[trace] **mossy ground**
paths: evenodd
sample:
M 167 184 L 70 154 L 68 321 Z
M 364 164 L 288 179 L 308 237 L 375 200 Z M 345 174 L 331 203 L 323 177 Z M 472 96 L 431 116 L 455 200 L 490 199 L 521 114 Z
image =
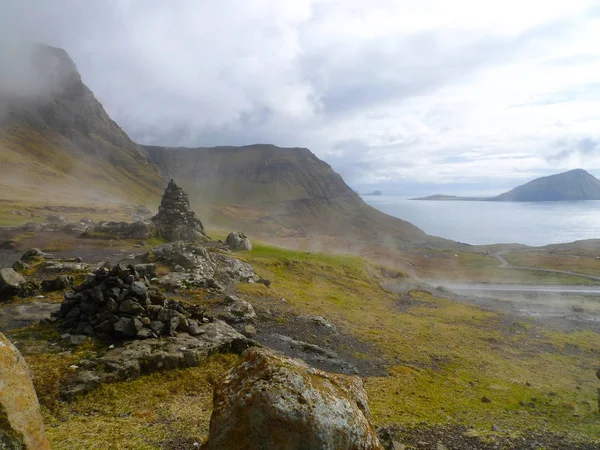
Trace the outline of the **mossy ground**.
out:
M 403 273 L 376 265 L 357 257 L 293 251 L 257 244 L 253 251 L 237 253 L 238 257 L 252 264 L 259 275 L 272 281 L 270 289 L 261 284 L 240 284 L 237 290 L 259 308 L 268 307 L 275 315 L 281 307 L 302 314 L 324 315 L 344 332 L 371 344 L 388 361 L 388 376 L 370 377 L 364 379 L 376 425 L 401 424 L 464 424 L 475 427 L 475 433 L 487 434 L 494 423 L 510 433 L 525 433 L 531 428 L 568 432 L 592 438 L 600 434 L 600 418 L 597 412 L 597 381 L 594 372 L 600 346 L 600 335 L 592 332 L 565 333 L 544 329 L 532 323 L 442 298 L 440 293 L 409 287 L 405 294 L 394 294 L 381 288 L 381 282 L 412 283 Z M 206 436 L 211 409 L 212 385 L 237 359 L 232 355 L 217 355 L 198 368 L 147 375 L 137 380 L 106 385 L 69 403 L 57 399 L 58 385 L 67 381 L 74 371 L 71 367 L 91 352 L 105 351 L 99 344 L 85 344 L 78 348 L 68 348 L 50 326 L 36 326 L 11 334 L 31 367 L 51 442 L 55 449 L 149 449 L 167 445 L 173 439 L 188 443 L 198 442 Z M 356 357 L 369 358 L 367 353 Z

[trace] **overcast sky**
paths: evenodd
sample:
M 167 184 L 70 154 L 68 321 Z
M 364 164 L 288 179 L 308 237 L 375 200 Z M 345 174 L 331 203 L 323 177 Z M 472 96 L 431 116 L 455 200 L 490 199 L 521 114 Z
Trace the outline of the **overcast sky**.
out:
M 0 39 L 39 41 L 67 49 L 85 80 L 112 117 L 139 143 L 173 146 L 196 146 L 261 143 L 307 147 L 332 165 L 353 187 L 412 193 L 491 193 L 541 175 L 582 167 L 600 176 L 600 1 L 579 0 L 451 0 L 289 0 L 109 0 L 0 0 Z

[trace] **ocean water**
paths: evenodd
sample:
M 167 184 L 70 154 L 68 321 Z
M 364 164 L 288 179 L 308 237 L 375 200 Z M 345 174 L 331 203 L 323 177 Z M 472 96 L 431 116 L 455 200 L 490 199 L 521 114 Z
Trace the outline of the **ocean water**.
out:
M 518 243 L 534 246 L 570 242 L 577 240 L 600 238 L 600 201 L 546 202 L 490 202 L 468 201 L 421 201 L 392 196 L 363 196 L 367 203 L 385 213 L 408 221 L 420 228 L 428 234 L 473 244 Z

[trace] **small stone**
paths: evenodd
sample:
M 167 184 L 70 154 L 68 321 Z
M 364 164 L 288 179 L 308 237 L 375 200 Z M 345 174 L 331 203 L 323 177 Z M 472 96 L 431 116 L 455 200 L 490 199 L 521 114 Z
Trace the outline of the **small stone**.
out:
M 491 398 L 490 400 L 487 396 L 483 396 L 481 399 L 481 402 L 484 403 L 491 403 Z
M 243 335 L 249 338 L 253 338 L 257 333 L 257 332 L 256 328 L 252 325 L 245 324 L 241 332 Z
M 109 311 L 113 313 L 118 311 L 119 307 L 118 303 L 113 299 L 111 298 L 109 298 L 106 303 L 107 309 Z
M 143 313 L 145 311 L 144 307 L 137 302 L 128 298 L 127 300 L 123 301 L 119 307 L 119 311 L 125 313 L 125 314 L 136 315 Z
M 497 432 L 502 432 L 503 430 L 497 425 L 496 424 L 492 424 L 492 428 L 491 426 L 492 431 Z
M 155 337 L 155 335 L 152 330 L 151 330 L 147 328 L 143 328 L 137 332 L 137 336 L 136 337 L 140 339 L 147 339 Z
M 165 328 L 165 324 L 163 322 L 159 321 L 152 321 L 149 326 L 150 329 L 159 336 L 162 335 Z
M 197 322 L 193 320 L 189 320 L 188 327 L 188 333 L 193 336 L 196 336 L 204 333 L 205 332 L 203 328 Z

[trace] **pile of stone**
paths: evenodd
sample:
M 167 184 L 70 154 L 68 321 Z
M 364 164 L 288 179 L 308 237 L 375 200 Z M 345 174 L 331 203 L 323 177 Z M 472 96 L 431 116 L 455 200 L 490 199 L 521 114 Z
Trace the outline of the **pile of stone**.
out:
M 162 238 L 168 241 L 190 241 L 195 242 L 203 240 L 205 237 L 204 227 L 202 223 L 190 206 L 187 194 L 171 179 L 163 195 L 158 213 L 152 220 Z
M 200 326 L 203 322 L 207 322 L 212 319 L 204 317 L 204 310 L 198 307 L 184 306 L 177 301 L 169 300 L 158 289 L 150 287 L 148 280 L 156 276 L 156 268 L 154 264 L 146 264 L 128 265 L 118 264 L 112 268 L 103 266 L 72 291 L 67 292 L 59 310 L 55 315 L 61 327 L 68 330 L 70 334 L 94 336 L 105 340 L 157 338 L 162 335 L 174 336 L 178 332 L 186 332 L 193 336 L 201 333 Z
M 133 223 L 121 222 L 100 222 L 91 229 L 95 233 L 100 233 L 118 238 L 125 238 L 145 240 L 154 237 L 159 237 L 169 242 L 178 241 L 203 242 L 208 240 L 205 234 L 204 227 L 202 223 L 190 206 L 188 196 L 172 179 L 164 192 L 159 209 L 158 214 L 148 220 L 144 219 Z M 82 237 L 88 237 L 91 233 L 84 233 Z

